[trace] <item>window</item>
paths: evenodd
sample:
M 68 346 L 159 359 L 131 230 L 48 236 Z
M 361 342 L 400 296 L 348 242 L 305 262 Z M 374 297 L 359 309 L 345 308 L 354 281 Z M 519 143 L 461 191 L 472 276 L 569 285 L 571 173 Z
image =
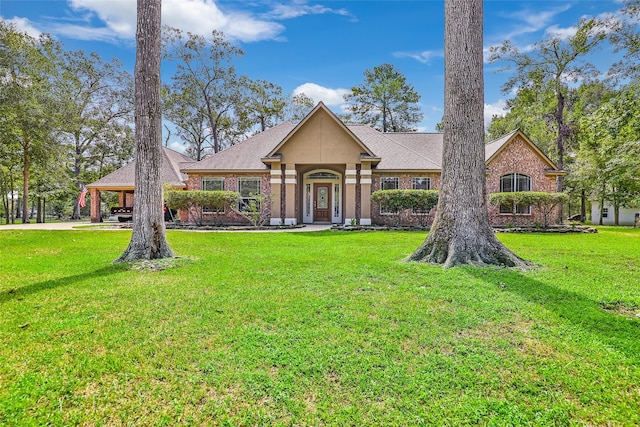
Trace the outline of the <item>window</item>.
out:
M 224 178 L 220 177 L 202 177 L 202 191 L 224 191 Z M 203 207 L 202 210 L 203 213 L 210 213 L 225 214 L 224 209 L 214 209 Z
M 247 208 L 253 199 L 255 201 L 260 194 L 260 190 L 261 182 L 260 178 L 250 177 L 244 178 L 238 178 L 238 192 L 240 196 L 239 210 L 244 211 L 248 210 Z
M 426 177 L 414 177 L 412 180 L 412 188 L 415 190 L 430 190 L 430 178 Z M 421 215 L 425 215 L 429 213 L 429 210 L 419 209 L 413 209 L 412 212 L 414 214 Z
M 516 192 L 531 191 L 532 187 L 531 182 L 531 177 L 523 174 L 514 173 L 502 176 L 500 179 L 500 192 Z M 505 205 L 500 205 L 500 213 L 531 214 L 531 207 L 528 205 L 524 205 L 520 204 L 515 206 Z
M 381 190 L 395 190 L 399 188 L 399 181 L 398 177 L 382 177 L 381 180 Z
M 412 188 L 415 190 L 430 190 L 430 178 L 426 177 L 414 177 L 412 181 Z
M 397 190 L 399 187 L 399 177 L 381 177 L 381 190 Z M 381 206 L 380 211 L 381 214 L 398 214 L 397 210 L 389 210 Z
M 224 178 L 216 177 L 202 177 L 202 191 L 220 191 L 224 190 Z
M 602 218 L 608 218 L 608 209 L 609 211 L 608 207 L 604 207 L 603 209 L 602 207 Z

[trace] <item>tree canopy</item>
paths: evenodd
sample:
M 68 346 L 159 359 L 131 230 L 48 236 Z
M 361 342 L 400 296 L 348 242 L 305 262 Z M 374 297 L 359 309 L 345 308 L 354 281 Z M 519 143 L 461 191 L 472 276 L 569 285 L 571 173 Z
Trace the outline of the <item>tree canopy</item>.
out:
M 369 125 L 383 132 L 410 132 L 416 130 L 416 126 L 423 118 L 419 103 L 420 96 L 399 69 L 392 65 L 386 63 L 364 72 L 365 82 L 351 88 L 351 93 L 345 95 L 344 99 L 348 103 L 347 108 L 353 115 L 353 119 L 357 122 Z

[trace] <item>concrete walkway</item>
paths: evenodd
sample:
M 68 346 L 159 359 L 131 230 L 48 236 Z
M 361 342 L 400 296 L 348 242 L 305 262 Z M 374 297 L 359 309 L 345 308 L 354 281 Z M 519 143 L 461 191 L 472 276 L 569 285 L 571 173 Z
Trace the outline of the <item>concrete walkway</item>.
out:
M 88 221 L 74 221 L 72 222 L 62 222 L 40 223 L 36 223 L 34 222 L 26 224 L 19 223 L 6 225 L 0 225 L 0 231 L 5 230 L 70 230 L 76 227 L 80 227 L 90 225 L 92 224 Z
M 26 224 L 0 225 L 0 232 L 3 230 L 124 230 L 116 227 L 120 224 L 118 222 L 96 224 L 94 228 L 89 226 L 94 225 L 88 221 L 74 221 L 72 222 L 32 223 Z M 289 229 L 285 228 L 266 230 L 179 230 L 182 231 L 211 232 L 311 232 L 327 230 L 332 226 L 328 224 L 308 224 L 303 227 L 297 227 Z M 108 226 L 113 225 L 113 227 Z

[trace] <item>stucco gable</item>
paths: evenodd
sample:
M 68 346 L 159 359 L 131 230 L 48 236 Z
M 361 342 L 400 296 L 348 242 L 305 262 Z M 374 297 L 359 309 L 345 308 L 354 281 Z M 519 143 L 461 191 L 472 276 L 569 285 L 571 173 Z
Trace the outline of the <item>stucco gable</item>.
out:
M 290 161 L 298 163 L 333 163 L 356 162 L 364 155 L 372 158 L 377 156 L 370 149 L 321 102 L 265 157 L 268 158 L 279 157 L 283 163 Z

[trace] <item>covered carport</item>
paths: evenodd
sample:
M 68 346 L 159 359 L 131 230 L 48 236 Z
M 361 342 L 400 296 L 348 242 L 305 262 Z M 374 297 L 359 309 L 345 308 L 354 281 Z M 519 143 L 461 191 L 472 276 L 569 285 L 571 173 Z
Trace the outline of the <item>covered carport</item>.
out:
M 90 193 L 90 217 L 92 223 L 101 222 L 102 215 L 101 208 L 101 193 L 106 191 L 117 192 L 119 207 L 133 207 L 133 196 L 135 189 L 135 160 L 119 169 L 86 186 Z M 179 189 L 186 189 L 187 176 L 180 172 L 181 167 L 194 162 L 194 160 L 184 155 L 166 147 L 163 147 L 163 163 L 161 173 L 161 180 L 164 185 L 169 185 L 174 188 Z

